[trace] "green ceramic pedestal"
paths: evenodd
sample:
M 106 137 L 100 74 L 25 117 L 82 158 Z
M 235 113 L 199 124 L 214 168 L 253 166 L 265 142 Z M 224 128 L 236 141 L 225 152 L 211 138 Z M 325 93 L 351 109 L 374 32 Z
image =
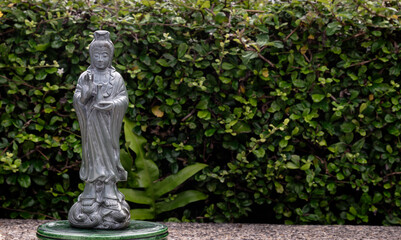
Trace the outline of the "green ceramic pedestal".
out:
M 70 226 L 69 222 L 67 220 L 63 221 L 56 221 L 40 225 L 37 230 L 37 238 L 44 240 L 52 240 L 56 239 L 71 240 L 126 240 L 130 239 L 163 240 L 167 239 L 168 232 L 168 228 L 164 225 L 158 223 L 142 221 L 137 221 L 131 220 L 130 226 L 124 229 L 116 230 L 108 230 L 86 229 L 75 228 Z

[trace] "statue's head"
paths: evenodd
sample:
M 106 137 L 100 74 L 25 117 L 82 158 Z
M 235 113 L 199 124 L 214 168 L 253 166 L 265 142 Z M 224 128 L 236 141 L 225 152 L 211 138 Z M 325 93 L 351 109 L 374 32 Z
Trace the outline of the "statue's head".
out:
M 112 60 L 114 52 L 114 46 L 110 39 L 110 33 L 107 31 L 103 30 L 99 30 L 94 33 L 94 39 L 91 43 L 89 47 L 89 51 L 91 60 L 91 66 L 102 70 L 111 67 Z

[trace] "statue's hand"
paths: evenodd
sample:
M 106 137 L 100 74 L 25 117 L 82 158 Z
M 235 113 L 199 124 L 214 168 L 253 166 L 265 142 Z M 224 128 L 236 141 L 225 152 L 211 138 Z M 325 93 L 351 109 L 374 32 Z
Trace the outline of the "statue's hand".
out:
M 103 110 L 108 111 L 106 110 L 111 110 L 113 106 L 113 102 L 111 101 L 103 101 L 99 102 L 100 103 L 94 105 L 95 108 L 99 110 Z
M 83 79 L 82 82 L 82 86 L 84 95 L 94 95 L 92 94 L 93 90 L 93 76 L 90 74 L 86 74 Z

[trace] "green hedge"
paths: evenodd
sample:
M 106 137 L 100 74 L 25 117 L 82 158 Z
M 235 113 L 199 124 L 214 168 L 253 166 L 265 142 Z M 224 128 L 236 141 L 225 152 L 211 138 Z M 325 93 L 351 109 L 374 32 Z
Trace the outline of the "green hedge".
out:
M 133 132 L 146 137 L 149 156 L 159 165 L 163 177 L 177 172 L 185 166 L 199 161 L 210 165 L 184 188 L 196 186 L 210 197 L 202 204 L 188 205 L 186 210 L 160 218 L 176 217 L 180 220 L 220 221 L 253 221 L 283 223 L 355 224 L 401 224 L 401 210 L 400 148 L 401 120 L 400 87 L 401 57 L 400 4 L 395 0 L 378 3 L 363 0 L 347 1 L 298 1 L 273 3 L 264 1 L 143 1 L 113 1 L 96 4 L 89 1 L 49 1 L 1 3 L 0 32 L 0 147 L 1 151 L 0 184 L 1 217 L 64 217 L 82 185 L 78 177 L 80 145 L 79 128 L 72 106 L 72 96 L 78 76 L 89 64 L 88 45 L 96 29 L 108 29 L 116 48 L 114 65 L 127 82 L 130 104 L 126 116 L 137 124 Z

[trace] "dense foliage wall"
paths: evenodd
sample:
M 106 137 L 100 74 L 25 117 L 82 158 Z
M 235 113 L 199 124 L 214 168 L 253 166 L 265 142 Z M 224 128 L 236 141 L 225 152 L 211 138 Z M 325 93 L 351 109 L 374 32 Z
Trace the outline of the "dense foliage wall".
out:
M 143 1 L 112 1 L 99 4 L 92 1 L 13 1 L 0 3 L 0 148 L 1 152 L 0 179 L 1 217 L 64 217 L 82 185 L 78 177 L 80 145 L 79 128 L 72 105 L 72 96 L 78 76 L 89 64 L 88 48 L 93 32 L 98 29 L 109 30 L 116 47 L 114 65 L 126 80 L 130 101 L 127 117 L 136 123 L 133 132 L 146 138 L 149 157 L 159 165 L 164 176 L 174 173 L 191 163 L 201 162 L 209 165 L 184 187 L 195 187 L 210 196 L 206 201 L 188 206 L 186 210 L 161 218 L 174 217 L 204 221 L 254 221 L 284 223 L 314 223 L 327 224 L 344 223 L 401 224 L 401 175 L 400 152 L 401 116 L 400 89 L 401 55 L 400 4 L 396 1 L 298 1 L 274 3 L 263 1 Z

